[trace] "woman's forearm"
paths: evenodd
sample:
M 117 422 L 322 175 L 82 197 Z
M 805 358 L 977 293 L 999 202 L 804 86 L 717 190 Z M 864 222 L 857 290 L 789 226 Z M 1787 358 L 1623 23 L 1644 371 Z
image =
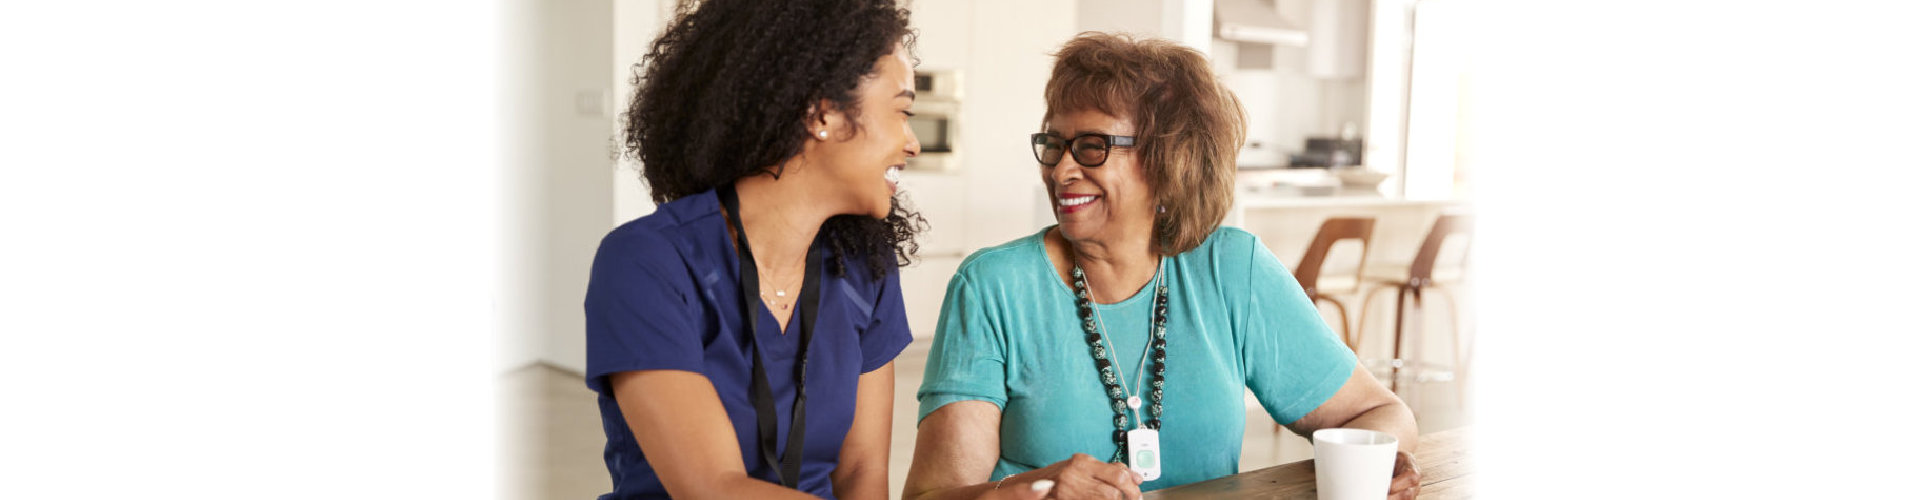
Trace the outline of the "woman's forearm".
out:
M 973 499 L 992 491 L 994 483 L 984 483 L 975 485 L 959 486 L 927 491 L 909 493 L 903 500 L 958 500 Z M 910 492 L 915 488 L 911 485 L 907 487 Z
M 880 367 L 861 375 L 858 380 L 854 419 L 843 441 L 836 468 L 831 477 L 835 496 L 843 499 L 866 500 L 886 500 L 891 496 L 888 491 L 889 456 L 891 440 L 894 388 L 894 365 L 891 361 Z
M 713 478 L 705 484 L 695 485 L 666 485 L 669 494 L 677 498 L 706 499 L 721 499 L 752 498 L 758 500 L 817 500 L 818 497 L 744 474 L 738 473 Z
M 984 401 L 961 401 L 945 405 L 927 415 L 919 424 L 912 464 L 909 470 L 903 496 L 907 500 L 973 499 L 992 491 L 995 483 L 974 483 L 990 476 L 999 458 L 1000 406 Z
M 887 468 L 883 463 L 878 467 L 842 463 L 831 477 L 835 497 L 847 500 L 884 500 L 889 498 Z
M 1398 449 L 1411 454 L 1415 452 L 1418 444 L 1418 428 L 1411 409 L 1398 399 L 1366 411 L 1337 427 L 1355 428 L 1379 431 L 1394 435 L 1398 440 Z

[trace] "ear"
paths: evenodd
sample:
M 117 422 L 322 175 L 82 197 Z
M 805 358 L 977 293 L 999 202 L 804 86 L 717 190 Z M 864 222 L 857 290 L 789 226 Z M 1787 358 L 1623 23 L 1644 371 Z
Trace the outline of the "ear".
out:
M 809 107 L 808 114 L 808 133 L 816 140 L 822 140 L 818 133 L 825 130 L 829 133 L 828 138 L 841 137 L 845 134 L 844 130 L 848 124 L 846 115 L 832 100 L 822 99 Z

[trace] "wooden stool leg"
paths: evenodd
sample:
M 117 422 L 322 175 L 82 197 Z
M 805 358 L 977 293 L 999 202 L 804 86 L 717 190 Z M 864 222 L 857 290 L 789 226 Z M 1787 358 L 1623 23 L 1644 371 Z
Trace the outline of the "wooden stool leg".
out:
M 1419 358 L 1424 351 L 1422 344 L 1424 332 L 1423 322 L 1424 303 L 1422 287 L 1411 284 L 1404 284 L 1399 287 L 1396 303 L 1393 351 L 1390 389 L 1402 398 L 1404 403 L 1418 415 L 1421 402 L 1419 380 L 1421 365 Z M 1410 386 L 1404 389 L 1397 386 L 1403 372 L 1413 375 Z
M 1401 367 L 1406 369 L 1412 378 L 1410 387 L 1406 389 L 1405 399 L 1410 409 L 1419 407 L 1424 398 L 1419 384 L 1421 372 L 1424 368 L 1422 359 L 1426 349 L 1425 344 L 1426 336 L 1424 316 L 1424 287 L 1411 285 L 1407 293 L 1411 299 L 1411 306 L 1405 311 L 1407 332 L 1403 334 L 1405 341 L 1411 344 L 1402 360 Z
M 1465 396 L 1467 364 L 1464 346 L 1464 337 L 1466 333 L 1463 320 L 1460 315 L 1461 308 L 1456 295 L 1443 288 L 1433 288 L 1444 296 L 1448 307 L 1449 317 L 1453 327 L 1452 334 L 1452 356 L 1454 376 L 1454 382 L 1456 390 L 1456 402 L 1463 410 L 1465 407 Z
M 1392 356 L 1390 360 L 1390 390 L 1399 393 L 1397 385 L 1400 369 L 1403 362 L 1402 353 L 1403 331 L 1406 307 L 1406 299 L 1410 288 L 1402 286 L 1398 289 L 1396 298 L 1395 319 L 1392 346 Z
M 1353 341 L 1350 346 L 1355 352 L 1357 357 L 1360 355 L 1358 349 L 1363 343 L 1363 338 L 1366 330 L 1365 325 L 1374 297 L 1380 295 L 1379 292 L 1387 290 L 1385 287 L 1377 287 L 1368 290 L 1362 294 L 1362 306 L 1359 311 L 1355 327 L 1353 333 Z
M 1342 341 L 1347 344 L 1349 348 L 1357 353 L 1357 341 L 1353 338 L 1353 334 L 1346 308 L 1343 303 L 1336 299 L 1322 296 L 1317 299 L 1324 300 L 1333 305 L 1338 313 Z

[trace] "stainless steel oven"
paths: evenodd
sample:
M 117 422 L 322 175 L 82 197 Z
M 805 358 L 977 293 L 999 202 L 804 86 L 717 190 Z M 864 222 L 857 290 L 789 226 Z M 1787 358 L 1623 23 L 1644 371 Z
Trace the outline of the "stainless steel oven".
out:
M 908 123 L 922 146 L 918 156 L 909 160 L 907 166 L 908 170 L 943 172 L 958 169 L 960 150 L 960 102 L 962 98 L 959 73 L 954 70 L 920 70 L 915 73 L 916 102 L 913 107 L 915 114 Z

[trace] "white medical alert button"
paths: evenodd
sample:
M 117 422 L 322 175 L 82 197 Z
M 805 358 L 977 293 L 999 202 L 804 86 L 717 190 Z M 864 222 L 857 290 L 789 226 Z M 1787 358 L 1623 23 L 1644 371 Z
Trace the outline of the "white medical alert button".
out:
M 1162 455 L 1157 430 L 1144 428 L 1127 431 L 1127 445 L 1129 457 L 1128 463 L 1132 470 L 1142 475 L 1145 481 L 1157 480 L 1160 476 Z

